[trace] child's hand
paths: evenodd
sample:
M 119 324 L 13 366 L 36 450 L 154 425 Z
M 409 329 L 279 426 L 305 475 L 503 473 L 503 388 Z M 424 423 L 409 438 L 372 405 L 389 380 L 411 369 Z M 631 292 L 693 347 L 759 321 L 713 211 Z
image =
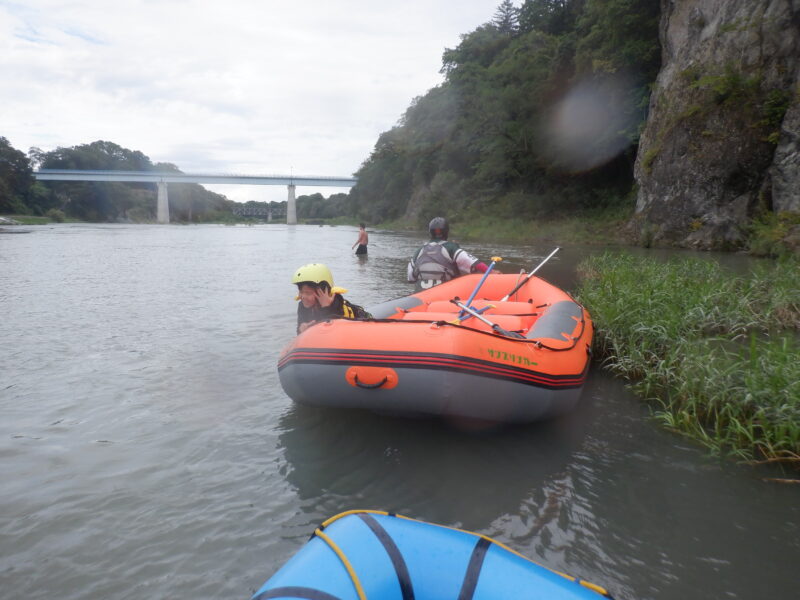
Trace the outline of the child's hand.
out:
M 326 307 L 330 306 L 333 302 L 333 296 L 327 292 L 326 292 L 319 288 L 316 288 L 316 297 L 318 302 L 321 307 Z

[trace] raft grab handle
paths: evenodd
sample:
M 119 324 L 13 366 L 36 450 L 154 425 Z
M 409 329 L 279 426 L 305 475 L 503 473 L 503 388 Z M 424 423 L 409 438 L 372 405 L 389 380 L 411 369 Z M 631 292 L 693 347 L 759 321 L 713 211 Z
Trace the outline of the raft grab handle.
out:
M 348 368 L 345 374 L 345 379 L 351 386 L 367 390 L 374 390 L 381 389 L 388 390 L 397 386 L 399 382 L 399 378 L 397 372 L 393 369 L 389 367 L 375 367 L 369 366 L 355 365 Z
M 388 380 L 388 376 L 384 376 L 382 380 L 377 383 L 369 384 L 360 382 L 357 373 L 354 377 L 354 383 L 359 387 L 366 389 L 375 389 L 379 388 L 385 384 Z

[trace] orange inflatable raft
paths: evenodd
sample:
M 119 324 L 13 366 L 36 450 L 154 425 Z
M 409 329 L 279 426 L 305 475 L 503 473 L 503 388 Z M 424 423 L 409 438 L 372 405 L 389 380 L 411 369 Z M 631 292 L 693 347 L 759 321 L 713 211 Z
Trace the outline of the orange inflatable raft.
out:
M 520 275 L 494 273 L 487 276 L 470 306 L 479 316 L 464 312 L 456 302 L 466 303 L 480 279 L 480 274 L 467 275 L 430 289 L 367 308 L 374 318 L 369 320 L 338 319 L 316 324 L 297 336 L 282 352 L 278 364 L 280 381 L 287 395 L 303 405 L 368 409 L 391 414 L 442 416 L 503 422 L 527 422 L 548 418 L 574 408 L 588 373 L 593 328 L 589 313 L 568 294 L 540 278 L 532 277 L 508 299 L 504 297 L 519 284 Z

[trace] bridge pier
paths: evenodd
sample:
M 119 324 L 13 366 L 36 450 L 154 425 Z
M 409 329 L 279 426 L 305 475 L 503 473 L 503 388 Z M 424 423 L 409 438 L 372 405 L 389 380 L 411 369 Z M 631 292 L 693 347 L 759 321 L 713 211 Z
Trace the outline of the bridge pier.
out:
M 288 187 L 287 214 L 287 225 L 293 225 L 297 224 L 296 210 L 295 189 L 295 184 L 289 184 Z
M 157 198 L 157 222 L 166 224 L 170 222 L 169 213 L 168 195 L 167 188 L 167 183 L 163 181 L 158 181 L 157 186 L 158 191 Z

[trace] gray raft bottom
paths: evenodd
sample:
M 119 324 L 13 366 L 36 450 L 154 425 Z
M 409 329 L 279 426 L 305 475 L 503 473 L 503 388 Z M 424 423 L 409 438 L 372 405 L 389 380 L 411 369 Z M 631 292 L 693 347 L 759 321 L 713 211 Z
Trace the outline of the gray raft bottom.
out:
M 365 409 L 381 413 L 414 417 L 433 416 L 464 418 L 511 423 L 525 423 L 549 418 L 572 410 L 580 398 L 582 388 L 551 389 L 472 374 L 441 370 L 394 368 L 398 378 L 398 385 L 391 389 L 382 388 L 366 389 L 355 387 L 346 381 L 345 374 L 350 365 L 301 364 L 286 365 L 279 373 L 281 383 L 288 396 L 300 404 L 321 407 Z

